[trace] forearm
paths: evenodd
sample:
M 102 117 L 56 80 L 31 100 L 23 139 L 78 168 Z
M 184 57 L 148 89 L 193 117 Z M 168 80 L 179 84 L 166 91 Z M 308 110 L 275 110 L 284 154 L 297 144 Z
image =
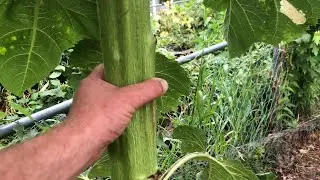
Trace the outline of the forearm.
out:
M 130 122 L 135 110 L 163 95 L 168 90 L 168 85 L 166 81 L 158 78 L 152 79 L 133 85 L 121 88 L 115 86 L 104 81 L 104 73 L 103 64 L 96 67 L 90 75 L 81 82 L 68 115 L 68 120 L 58 127 L 43 135 L 31 140 L 29 140 L 4 150 L 0 151 L 0 180 L 58 180 L 66 180 L 73 179 L 97 160 L 109 144 L 118 138 L 124 131 Z
M 76 124 L 76 121 L 67 121 L 66 123 L 41 136 L 9 148 L 0 153 L 0 172 L 2 180 L 10 179 L 17 179 L 21 180 L 25 179 L 40 180 L 46 179 L 47 180 L 57 180 L 55 179 L 63 180 L 72 179 L 78 175 L 98 159 L 101 154 L 105 149 L 106 144 L 96 137 L 95 138 L 94 130 L 84 124 Z

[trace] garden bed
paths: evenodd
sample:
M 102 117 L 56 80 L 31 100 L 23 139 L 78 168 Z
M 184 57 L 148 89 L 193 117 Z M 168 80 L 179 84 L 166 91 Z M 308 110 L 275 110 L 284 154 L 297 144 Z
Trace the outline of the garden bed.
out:
M 320 119 L 315 119 L 299 126 L 299 128 L 295 130 L 288 130 L 282 133 L 273 134 L 268 137 L 267 142 L 268 152 L 273 154 L 276 164 L 275 172 L 279 173 L 279 179 L 288 180 L 316 180 L 320 179 Z

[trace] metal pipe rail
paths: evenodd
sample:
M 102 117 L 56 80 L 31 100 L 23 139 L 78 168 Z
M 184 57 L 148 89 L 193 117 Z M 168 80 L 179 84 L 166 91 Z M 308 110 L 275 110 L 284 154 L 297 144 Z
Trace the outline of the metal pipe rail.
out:
M 14 133 L 15 129 L 19 127 L 19 126 L 28 127 L 32 126 L 36 122 L 38 122 L 42 120 L 48 119 L 54 116 L 59 114 L 66 113 L 71 106 L 73 100 L 71 99 L 61 103 L 48 108 L 40 111 L 33 114 L 29 117 L 25 117 L 20 119 L 16 121 L 3 126 L 0 126 L 0 139 L 1 139 L 13 133 Z
M 59 114 L 66 113 L 68 111 L 72 104 L 73 99 L 71 99 L 61 103 L 40 111 L 33 114 L 29 117 L 25 117 L 18 120 L 14 122 L 1 126 L 0 127 L 0 139 L 4 138 L 14 133 L 16 128 L 19 126 L 28 127 L 29 127 L 35 124 L 35 122 L 40 122 L 40 121 L 48 119 Z M 227 47 L 227 42 L 224 42 L 220 43 L 196 52 L 186 56 L 181 57 L 176 60 L 179 64 L 183 64 L 191 61 L 195 59 L 214 52 L 220 50 L 225 49 L 223 48 Z
M 228 43 L 227 42 L 224 42 L 217 44 L 204 49 L 188 55 L 187 56 L 183 56 L 177 59 L 176 61 L 181 64 L 187 63 L 195 59 L 206 55 L 212 53 L 216 51 L 222 50 L 227 47 Z

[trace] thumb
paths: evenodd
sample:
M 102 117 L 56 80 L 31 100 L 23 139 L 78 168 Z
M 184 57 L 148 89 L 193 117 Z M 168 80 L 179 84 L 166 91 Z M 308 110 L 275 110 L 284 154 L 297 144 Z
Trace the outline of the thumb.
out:
M 104 65 L 102 64 L 100 64 L 94 68 L 90 74 L 89 77 L 91 77 L 95 79 L 102 79 L 103 81 L 104 77 L 104 73 L 105 69 L 104 71 Z
M 159 97 L 164 94 L 168 89 L 168 84 L 166 80 L 158 78 L 152 78 L 154 79 L 147 80 L 143 82 L 125 87 L 121 88 L 120 91 L 120 97 L 124 98 L 125 101 L 134 108 L 137 109 L 146 104 Z

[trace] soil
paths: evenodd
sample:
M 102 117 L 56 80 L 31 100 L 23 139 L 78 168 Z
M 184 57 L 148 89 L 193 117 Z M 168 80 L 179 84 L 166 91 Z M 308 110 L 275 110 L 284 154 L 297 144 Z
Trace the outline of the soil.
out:
M 312 123 L 306 123 L 300 126 L 298 130 L 289 131 L 275 135 L 269 137 L 267 142 L 270 146 L 275 156 L 276 162 L 276 167 L 275 171 L 279 174 L 279 179 L 284 180 L 320 180 L 320 120 L 312 121 Z

